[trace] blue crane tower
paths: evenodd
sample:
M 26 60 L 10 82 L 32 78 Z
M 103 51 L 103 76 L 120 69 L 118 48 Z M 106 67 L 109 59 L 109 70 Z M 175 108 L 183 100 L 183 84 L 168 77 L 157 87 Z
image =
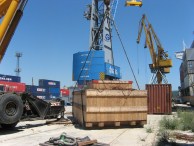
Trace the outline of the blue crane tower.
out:
M 74 54 L 73 57 L 73 81 L 76 81 L 81 85 L 88 82 L 88 81 L 95 80 L 109 80 L 120 79 L 121 77 L 120 71 L 120 67 L 114 65 L 113 53 L 112 44 L 112 27 L 113 21 L 115 17 L 116 12 L 118 3 L 118 0 L 112 0 L 110 4 L 109 8 L 107 11 L 107 6 L 105 5 L 103 0 L 92 0 L 92 4 L 87 6 L 87 10 L 84 13 L 85 18 L 90 21 L 89 47 L 89 51 L 79 52 Z M 100 26 L 101 28 L 99 32 L 99 30 Z

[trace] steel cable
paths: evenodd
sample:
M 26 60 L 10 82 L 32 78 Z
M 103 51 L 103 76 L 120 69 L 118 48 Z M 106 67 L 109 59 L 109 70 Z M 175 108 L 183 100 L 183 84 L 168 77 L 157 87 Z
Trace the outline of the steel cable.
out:
M 140 90 L 140 88 L 135 75 L 132 67 L 128 56 L 125 49 L 124 45 L 121 38 L 116 25 L 114 20 L 113 23 L 114 26 L 118 37 L 122 46 L 122 48 L 126 57 L 131 70 L 134 77 L 134 78 L 139 90 Z

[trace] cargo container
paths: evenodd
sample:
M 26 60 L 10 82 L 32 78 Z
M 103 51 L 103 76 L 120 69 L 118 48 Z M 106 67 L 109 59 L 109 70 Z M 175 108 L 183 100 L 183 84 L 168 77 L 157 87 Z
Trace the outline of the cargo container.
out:
M 52 94 L 52 93 L 55 94 L 60 94 L 60 88 L 47 88 L 49 89 L 49 93 Z
M 47 100 L 59 98 L 60 97 L 60 93 L 48 93 L 48 94 L 47 98 L 48 96 Z
M 17 76 L 6 75 L 0 74 L 0 81 L 13 82 L 21 82 L 21 78 Z
M 44 94 L 48 93 L 48 88 L 46 88 L 41 86 L 27 85 L 26 86 L 26 92 L 37 94 L 40 93 L 38 94 L 42 93 L 46 93 Z
M 0 86 L 4 88 L 3 91 L 8 92 L 14 92 L 21 93 L 25 92 L 25 84 L 24 83 L 12 82 L 0 81 Z
M 89 51 L 85 51 L 83 52 L 79 52 L 74 54 L 73 57 L 73 79 L 74 81 L 81 80 L 80 83 L 84 80 L 90 80 L 94 79 L 98 80 L 100 72 L 104 72 L 105 69 L 104 64 L 104 51 L 91 51 L 90 56 L 87 58 L 88 55 Z M 81 74 L 80 76 L 80 72 L 82 72 Z M 87 59 L 87 61 L 85 60 Z M 86 64 L 84 63 L 86 62 Z M 83 65 L 85 64 L 85 66 Z M 83 67 L 84 66 L 84 69 Z
M 61 96 L 69 96 L 70 91 L 68 90 L 70 89 L 60 89 Z
M 190 61 L 187 61 L 188 74 L 194 74 L 194 60 Z M 194 59 L 194 58 L 193 57 L 193 59 Z
M 194 100 L 193 101 L 194 93 L 194 40 L 190 48 L 191 49 L 187 49 L 184 51 L 183 60 L 181 64 L 180 68 L 184 68 L 183 69 L 182 73 L 180 69 L 180 82 L 181 86 L 180 90 L 181 94 L 180 98 L 182 99 L 183 103 L 191 102 L 189 103 L 194 104 L 193 102 Z M 184 75 L 184 79 L 183 77 Z
M 184 88 L 187 88 L 193 85 L 194 83 L 194 74 L 187 74 L 184 79 Z
M 48 87 L 56 88 L 60 88 L 60 81 L 48 80 L 44 79 L 40 79 L 39 82 L 39 86 Z
M 184 82 L 184 76 L 185 78 L 184 74 L 184 70 L 183 63 L 181 63 L 181 65 L 179 69 L 180 73 L 180 81 L 183 82 Z M 182 86 L 181 85 L 181 87 L 182 87 Z
M 73 56 L 73 76 L 72 74 L 73 81 L 77 81 L 81 84 L 84 81 L 88 82 L 86 81 L 105 79 L 120 79 L 121 77 L 120 72 L 120 68 L 111 64 L 105 62 L 105 53 L 103 50 L 100 50 L 96 51 L 91 51 L 90 55 L 88 57 L 89 51 L 75 53 Z
M 172 110 L 171 104 L 172 96 L 172 89 L 171 84 L 148 84 L 146 85 L 146 89 L 148 92 L 148 114 L 171 114 Z
M 106 63 L 105 64 L 105 74 L 110 76 L 115 77 L 119 79 L 121 78 L 120 67 L 111 65 L 112 64 Z
M 46 93 L 32 93 L 30 94 L 37 97 L 37 98 L 45 100 L 49 98 L 48 94 Z

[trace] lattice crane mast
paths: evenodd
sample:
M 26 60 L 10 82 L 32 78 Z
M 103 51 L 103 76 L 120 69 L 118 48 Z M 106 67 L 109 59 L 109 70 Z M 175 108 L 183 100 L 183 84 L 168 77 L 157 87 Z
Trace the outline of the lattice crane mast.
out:
M 139 28 L 137 42 L 139 45 L 141 36 L 143 28 L 145 33 L 146 39 L 145 48 L 147 48 L 148 46 L 149 49 L 152 61 L 152 64 L 149 64 L 150 70 L 151 68 L 151 74 L 152 72 L 155 76 L 153 80 L 153 83 L 163 84 L 162 83 L 163 80 L 166 84 L 167 82 L 167 80 L 165 78 L 165 74 L 170 73 L 170 67 L 172 67 L 172 60 L 168 58 L 168 56 L 167 52 L 165 52 L 154 30 L 152 26 L 149 22 L 145 14 L 144 14 L 141 19 L 139 24 Z M 155 79 L 157 79 L 156 83 L 155 80 Z

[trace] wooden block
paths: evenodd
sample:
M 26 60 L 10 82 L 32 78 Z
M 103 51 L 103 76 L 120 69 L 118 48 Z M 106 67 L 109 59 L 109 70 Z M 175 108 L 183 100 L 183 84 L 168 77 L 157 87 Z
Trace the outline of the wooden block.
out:
M 115 122 L 115 126 L 118 127 L 116 126 L 120 126 L 120 122 Z
M 104 123 L 103 122 L 99 122 L 101 123 L 98 123 L 98 127 L 104 127 Z
M 88 141 L 78 142 L 78 146 L 84 146 L 91 145 L 97 143 L 97 140 L 90 140 Z
M 140 124 L 142 126 L 148 123 L 146 122 L 148 121 L 141 121 Z
M 85 127 L 92 127 L 94 125 L 91 123 L 85 123 Z
M 131 120 L 130 125 L 135 126 L 136 125 L 136 121 L 132 121 Z

